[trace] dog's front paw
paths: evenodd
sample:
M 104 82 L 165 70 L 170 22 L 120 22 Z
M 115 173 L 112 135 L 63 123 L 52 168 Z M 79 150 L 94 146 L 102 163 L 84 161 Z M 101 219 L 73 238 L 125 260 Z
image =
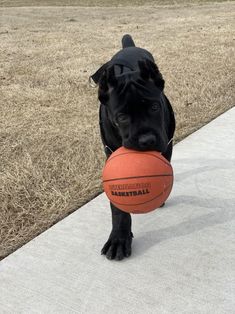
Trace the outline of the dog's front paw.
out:
M 125 235 L 118 232 L 111 232 L 110 236 L 108 240 L 105 244 L 100 253 L 106 255 L 107 258 L 111 260 L 113 259 L 117 260 L 121 260 L 125 257 L 129 257 L 131 254 L 131 247 L 133 235 L 132 232 L 128 235 Z

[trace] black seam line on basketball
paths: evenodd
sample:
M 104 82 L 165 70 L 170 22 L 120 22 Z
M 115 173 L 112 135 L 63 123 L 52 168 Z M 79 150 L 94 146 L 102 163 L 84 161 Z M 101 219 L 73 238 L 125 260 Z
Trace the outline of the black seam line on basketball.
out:
M 128 152 L 119 154 L 116 156 L 109 156 L 112 157 L 108 159 L 106 163 L 110 161 L 112 159 L 119 156 L 127 154 L 133 154 L 135 153 L 140 155 L 145 154 L 156 158 L 159 159 L 167 165 L 170 165 L 171 166 L 170 162 L 167 161 L 167 162 L 163 159 L 150 153 L 144 152 L 132 151 L 134 152 Z M 164 158 L 163 155 L 162 157 Z
M 166 176 L 169 177 L 167 176 L 171 177 L 174 175 L 170 174 L 162 174 L 160 175 L 153 175 L 141 176 L 129 177 L 119 178 L 111 179 L 103 180 L 103 182 L 115 181 L 120 180 L 135 179 L 139 178 L 143 178 L 158 177 L 162 177 Z
M 145 204 L 150 202 L 161 196 L 163 193 L 162 191 L 161 193 L 152 199 L 142 203 L 132 204 L 127 204 L 119 203 L 115 201 L 111 201 L 111 203 L 118 204 L 118 205 L 131 206 L 136 206 Z M 170 193 L 173 186 L 172 184 L 170 185 L 168 185 L 164 190 L 164 192 L 166 192 L 170 186 Z
M 134 151 L 132 152 L 127 152 L 119 154 L 116 156 L 112 156 L 114 157 L 110 156 L 110 158 L 105 162 L 107 163 L 112 159 L 119 156 L 127 154 L 133 154 L 135 153 L 140 155 L 143 154 L 149 155 L 158 159 L 159 159 L 167 165 L 170 165 L 171 166 L 170 162 L 168 160 L 167 162 L 163 159 L 159 157 L 154 155 L 154 154 L 144 152 L 144 151 L 142 152 Z M 163 155 L 162 157 L 164 158 Z

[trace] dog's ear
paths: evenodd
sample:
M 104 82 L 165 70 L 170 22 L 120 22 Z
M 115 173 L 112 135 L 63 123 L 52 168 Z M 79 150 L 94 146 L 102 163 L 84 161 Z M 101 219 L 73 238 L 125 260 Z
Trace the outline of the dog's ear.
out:
M 103 73 L 99 81 L 98 96 L 98 100 L 99 98 L 100 103 L 105 104 L 108 100 L 109 99 L 108 92 L 108 86 L 107 82 L 106 73 Z
M 108 101 L 110 88 L 114 87 L 117 83 L 117 79 L 116 79 L 114 70 L 114 66 L 111 66 L 104 71 L 99 81 L 98 99 L 99 99 L 102 104 L 104 104 Z
M 146 81 L 149 80 L 153 80 L 156 86 L 162 91 L 163 91 L 165 83 L 165 82 L 156 64 L 150 60 L 146 59 L 148 60 L 138 62 L 139 65 L 141 78 Z
M 116 86 L 117 82 L 117 80 L 115 76 L 114 66 L 110 66 L 112 67 L 107 68 L 106 73 L 106 75 L 108 86 L 109 84 L 111 88 L 112 87 Z
M 151 76 L 155 83 L 158 88 L 162 91 L 163 91 L 165 84 L 165 82 L 156 64 L 153 62 L 149 60 L 147 60 L 147 62 L 149 66 L 151 74 Z
M 149 66 L 148 66 L 146 61 L 144 60 L 140 61 L 138 61 L 138 63 L 140 71 L 140 75 L 143 80 L 146 81 L 150 79 L 150 71 Z

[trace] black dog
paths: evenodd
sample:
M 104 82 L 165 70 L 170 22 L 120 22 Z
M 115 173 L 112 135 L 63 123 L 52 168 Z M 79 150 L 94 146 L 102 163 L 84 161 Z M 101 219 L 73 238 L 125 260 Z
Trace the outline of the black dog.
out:
M 111 153 L 121 146 L 128 148 L 142 151 L 153 150 L 162 152 L 163 156 L 170 161 L 172 153 L 172 143 L 175 127 L 175 123 L 174 114 L 170 103 L 163 91 L 164 87 L 164 80 L 152 56 L 147 50 L 136 47 L 130 35 L 125 35 L 122 40 L 123 49 L 118 52 L 112 59 L 101 67 L 91 78 L 99 86 L 98 93 L 98 97 L 100 101 L 100 127 L 102 140 L 104 145 L 107 158 L 111 155 Z M 131 245 L 133 235 L 131 231 L 131 216 L 110 203 L 112 212 L 112 230 L 108 240 L 102 249 L 101 253 L 106 255 L 107 259 L 113 259 L 120 260 L 131 255 Z

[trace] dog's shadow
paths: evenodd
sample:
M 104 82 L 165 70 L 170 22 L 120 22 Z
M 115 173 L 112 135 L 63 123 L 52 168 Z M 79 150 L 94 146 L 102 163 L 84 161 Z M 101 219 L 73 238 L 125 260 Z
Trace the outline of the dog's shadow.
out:
M 223 199 L 218 197 L 212 198 L 203 198 L 199 196 L 180 195 L 171 198 L 161 210 L 164 211 L 165 208 L 171 208 L 173 211 L 178 209 L 180 204 L 184 205 L 187 204 L 192 208 L 196 208 L 201 207 L 207 209 L 211 209 L 211 212 L 179 223 L 178 224 L 157 230 L 146 231 L 142 236 L 136 236 L 133 243 L 133 255 L 141 255 L 146 251 L 162 242 L 179 237 L 185 236 L 212 226 L 229 222 L 235 220 L 235 197 Z M 208 159 L 207 161 L 207 165 L 203 165 L 203 161 L 199 168 L 194 169 L 180 173 L 175 179 L 176 183 L 194 175 L 207 171 L 218 169 L 234 169 L 234 160 L 226 160 L 226 164 L 221 160 L 211 160 L 208 167 Z M 155 220 L 157 226 L 157 216 Z M 214 210 L 215 208 L 220 210 Z M 231 227 L 231 233 L 232 231 L 232 225 Z
M 176 225 L 157 230 L 147 231 L 142 236 L 138 236 L 134 239 L 133 246 L 133 252 L 138 255 L 142 254 L 143 252 L 160 243 L 171 239 L 188 235 L 200 230 L 219 224 L 229 222 L 235 219 L 235 213 L 234 209 L 235 205 L 235 198 L 224 200 L 224 205 L 226 208 L 221 209 L 221 210 L 197 217 L 180 223 Z M 194 201 L 201 202 L 205 202 L 203 206 L 210 208 L 217 201 L 217 207 L 221 199 L 213 199 L 213 201 L 209 199 L 203 200 L 194 197 Z M 191 197 L 188 204 L 192 205 L 192 199 Z M 187 202 L 186 195 L 183 202 Z M 174 202 L 178 200 L 175 199 Z M 182 200 L 182 197 L 179 198 Z M 157 219 L 156 222 L 157 225 Z

